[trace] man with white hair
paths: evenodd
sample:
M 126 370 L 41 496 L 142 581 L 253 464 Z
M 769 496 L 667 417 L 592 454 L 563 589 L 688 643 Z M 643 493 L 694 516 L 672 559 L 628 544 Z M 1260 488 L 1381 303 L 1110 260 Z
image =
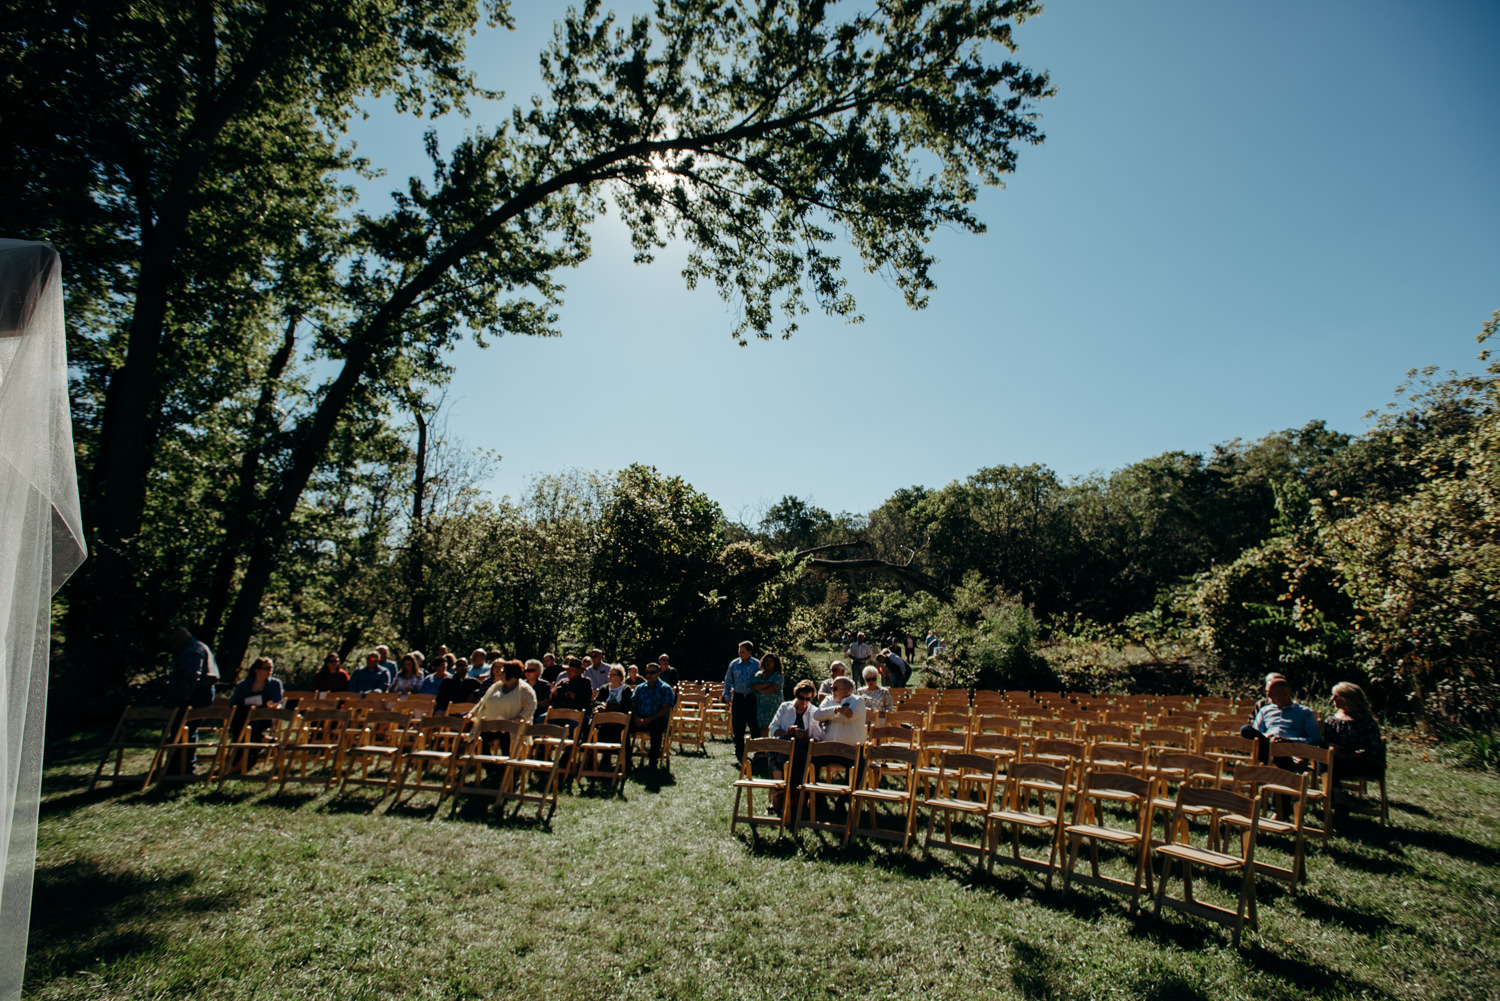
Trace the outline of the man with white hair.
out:
M 834 682 L 841 677 L 845 676 L 847 671 L 846 666 L 843 662 L 835 660 L 830 665 L 830 677 L 821 683 L 819 689 L 819 697 L 826 697 L 832 693 L 832 687 Z
M 821 724 L 822 730 L 821 739 L 859 744 L 866 743 L 866 705 L 863 699 L 854 694 L 854 685 L 851 678 L 840 676 L 832 679 L 832 691 L 813 713 L 813 719 Z

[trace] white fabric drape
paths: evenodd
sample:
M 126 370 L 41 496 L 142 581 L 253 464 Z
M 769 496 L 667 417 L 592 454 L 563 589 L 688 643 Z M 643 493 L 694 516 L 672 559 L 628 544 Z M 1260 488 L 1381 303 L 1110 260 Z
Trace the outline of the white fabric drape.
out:
M 71 431 L 60 266 L 56 251 L 46 244 L 0 239 L 0 727 L 0 846 L 4 877 L 0 887 L 0 998 L 19 998 L 24 969 L 35 856 L 49 660 L 52 595 L 85 558 Z

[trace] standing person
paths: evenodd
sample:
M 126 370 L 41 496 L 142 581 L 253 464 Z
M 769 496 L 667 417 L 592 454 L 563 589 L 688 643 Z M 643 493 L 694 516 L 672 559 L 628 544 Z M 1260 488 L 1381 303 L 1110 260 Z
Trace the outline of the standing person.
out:
M 783 702 L 784 688 L 784 677 L 779 656 L 768 652 L 760 660 L 760 667 L 756 674 L 752 687 L 756 693 L 757 705 L 757 721 L 762 734 L 769 732 L 768 727 Z
M 174 666 L 169 692 L 172 700 L 178 708 L 171 727 L 174 734 L 189 709 L 206 707 L 213 704 L 220 675 L 216 660 L 207 645 L 196 639 L 186 627 L 179 626 L 168 636 L 167 647 L 174 652 Z M 196 755 L 189 751 L 184 758 L 180 757 L 174 765 L 176 772 L 191 774 L 195 769 Z M 191 742 L 197 741 L 197 727 L 191 727 L 186 738 Z
M 672 708 L 675 703 L 675 690 L 663 681 L 660 665 L 648 665 L 645 671 L 645 682 L 636 688 L 632 697 L 632 722 L 631 727 L 633 731 L 646 730 L 649 734 L 648 762 L 651 768 L 658 768 L 663 738 L 666 733 Z
M 754 738 L 761 737 L 756 696 L 753 686 L 755 674 L 760 668 L 759 662 L 753 655 L 753 643 L 747 640 L 740 643 L 738 647 L 739 658 L 730 662 L 726 672 L 723 687 L 723 700 L 731 706 L 731 725 L 737 762 L 743 762 L 746 731 Z
M 350 675 L 341 665 L 341 659 L 337 653 L 331 651 L 325 658 L 323 666 L 313 679 L 312 687 L 315 692 L 347 692 L 350 684 Z
M 916 638 L 909 629 L 904 632 L 904 638 L 905 660 L 909 663 L 913 662 L 915 658 Z
M 679 675 L 677 670 L 671 666 L 669 655 L 664 653 L 659 656 L 657 661 L 662 682 L 670 686 L 675 691 L 679 684 Z
M 898 688 L 906 687 L 913 669 L 908 662 L 892 651 L 888 649 L 880 652 L 876 658 L 876 666 L 885 677 L 887 686 Z
M 927 650 L 928 658 L 935 657 L 940 640 L 935 631 L 929 630 L 924 642 Z
M 862 669 L 869 661 L 873 654 L 873 650 L 868 642 L 865 632 L 858 632 L 853 643 L 849 644 L 845 651 L 856 670 Z

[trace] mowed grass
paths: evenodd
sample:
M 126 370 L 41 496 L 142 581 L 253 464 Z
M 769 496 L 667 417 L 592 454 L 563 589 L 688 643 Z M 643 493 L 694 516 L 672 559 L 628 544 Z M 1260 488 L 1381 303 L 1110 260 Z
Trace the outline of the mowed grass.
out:
M 200 999 L 737 998 L 1500 998 L 1500 784 L 1494 776 L 1453 770 L 1400 754 L 1392 760 L 1392 830 L 1355 815 L 1327 848 L 1310 847 L 1307 884 L 1298 892 L 1261 880 L 1260 930 L 1235 951 L 1224 928 L 1180 915 L 1127 917 L 1124 899 L 1091 889 L 1064 894 L 998 868 L 991 879 L 965 858 L 859 843 L 846 852 L 827 836 L 729 833 L 733 753 L 716 743 L 708 756 L 677 756 L 671 780 L 629 781 L 622 798 L 566 791 L 551 824 L 496 819 L 475 799 L 452 818 L 430 795 L 394 810 L 372 790 L 266 795 L 253 785 L 154 792 L 84 791 L 97 758 L 92 741 L 78 738 L 49 748 L 25 994 L 37 999 Z

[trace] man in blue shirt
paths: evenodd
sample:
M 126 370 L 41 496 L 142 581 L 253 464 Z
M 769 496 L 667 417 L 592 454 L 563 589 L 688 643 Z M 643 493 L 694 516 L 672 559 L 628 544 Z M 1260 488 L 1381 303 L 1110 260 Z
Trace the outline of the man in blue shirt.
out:
M 351 674 L 349 691 L 353 693 L 364 693 L 374 691 L 387 691 L 389 687 L 389 676 L 381 666 L 379 652 L 370 652 L 363 667 L 358 668 Z
M 646 730 L 649 734 L 649 745 L 648 760 L 653 769 L 658 767 L 663 738 L 667 730 L 672 708 L 675 703 L 675 694 L 672 688 L 661 680 L 659 665 L 649 664 L 643 671 L 646 681 L 635 687 L 632 699 L 632 730 Z
M 760 667 L 759 662 L 753 655 L 753 643 L 747 640 L 738 645 L 739 658 L 729 663 L 723 686 L 723 700 L 731 706 L 731 724 L 737 762 L 743 762 L 745 737 L 747 730 L 753 739 L 762 736 L 758 720 L 758 705 L 754 688 L 755 676 Z
M 1272 753 L 1272 744 L 1289 742 L 1322 745 L 1322 735 L 1315 713 L 1310 709 L 1294 701 L 1290 684 L 1282 674 L 1270 674 L 1266 681 L 1266 695 L 1269 701 L 1258 710 L 1251 724 L 1242 728 L 1241 735 L 1257 741 L 1257 757 L 1264 762 Z M 1307 762 L 1299 762 L 1290 757 L 1277 757 L 1272 760 L 1277 766 L 1297 771 L 1305 770 Z

